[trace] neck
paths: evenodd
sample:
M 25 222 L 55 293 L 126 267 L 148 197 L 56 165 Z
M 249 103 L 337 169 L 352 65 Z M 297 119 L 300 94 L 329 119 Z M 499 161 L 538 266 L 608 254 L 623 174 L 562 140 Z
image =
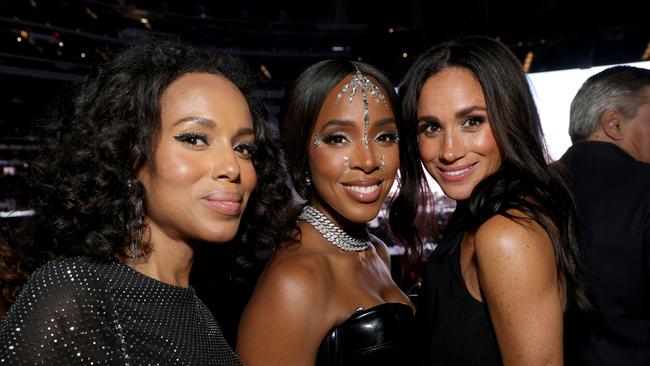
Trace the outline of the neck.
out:
M 189 278 L 193 263 L 194 255 L 194 249 L 186 242 L 182 240 L 172 238 L 168 235 L 155 224 L 149 222 L 148 229 L 151 246 L 150 251 L 146 256 L 139 257 L 134 266 L 130 262 L 130 257 L 126 262 L 137 271 L 147 276 L 168 284 L 185 288 L 189 287 Z
M 606 142 L 618 145 L 616 141 L 608 136 L 608 135 L 601 130 L 598 130 L 591 135 L 585 140 L 589 141 L 593 141 Z
M 361 237 L 365 236 L 367 232 L 367 223 L 364 222 L 360 223 L 354 222 L 349 220 L 335 210 L 330 208 L 328 205 L 321 204 L 319 201 L 314 201 L 308 205 L 310 205 L 315 208 L 321 213 L 326 216 L 329 220 L 341 229 L 347 233 L 354 236 Z
M 340 249 L 346 251 L 352 251 L 357 252 L 367 250 L 371 245 L 369 235 L 364 226 L 364 231 L 357 234 L 345 231 L 323 213 L 316 208 L 308 205 L 303 210 L 299 218 L 304 220 L 312 226 L 328 241 Z

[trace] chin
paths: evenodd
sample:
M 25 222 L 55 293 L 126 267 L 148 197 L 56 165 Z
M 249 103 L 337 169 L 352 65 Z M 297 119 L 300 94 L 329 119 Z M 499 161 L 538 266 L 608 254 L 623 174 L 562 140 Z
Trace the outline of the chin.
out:
M 232 241 L 235 237 L 237 233 L 239 225 L 222 224 L 216 227 L 205 228 L 201 236 L 204 241 L 215 243 L 226 243 Z
M 457 201 L 461 201 L 466 199 L 470 197 L 471 195 L 471 191 L 468 191 L 464 189 L 444 188 L 442 188 L 443 192 L 450 198 Z
M 350 214 L 345 216 L 348 220 L 355 223 L 364 224 L 369 222 L 376 218 L 382 205 L 375 207 L 373 205 L 368 207 L 361 207 L 350 212 Z

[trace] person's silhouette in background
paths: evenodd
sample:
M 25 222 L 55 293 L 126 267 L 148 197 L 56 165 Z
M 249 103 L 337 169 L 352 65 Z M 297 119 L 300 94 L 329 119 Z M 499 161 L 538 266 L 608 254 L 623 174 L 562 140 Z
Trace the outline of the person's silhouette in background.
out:
M 596 328 L 566 351 L 576 358 L 575 362 L 590 365 L 650 365 L 650 70 L 626 66 L 620 66 L 607 69 L 589 78 L 583 85 L 572 102 L 569 132 L 574 144 L 561 159 L 572 173 L 578 198 L 578 210 L 581 233 L 580 247 L 592 303 L 599 309 Z

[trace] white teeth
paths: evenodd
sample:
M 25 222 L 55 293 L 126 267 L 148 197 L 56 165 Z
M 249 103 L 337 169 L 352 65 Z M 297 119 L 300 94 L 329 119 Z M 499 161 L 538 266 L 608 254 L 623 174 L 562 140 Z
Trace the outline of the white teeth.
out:
M 367 186 L 356 186 L 348 185 L 346 186 L 347 188 L 360 193 L 364 194 L 368 194 L 373 192 L 379 188 L 379 187 L 378 183 L 377 185 Z
M 446 171 L 445 174 L 452 176 L 458 176 L 463 174 L 469 171 L 470 169 L 471 168 L 466 168 L 464 169 L 452 171 Z

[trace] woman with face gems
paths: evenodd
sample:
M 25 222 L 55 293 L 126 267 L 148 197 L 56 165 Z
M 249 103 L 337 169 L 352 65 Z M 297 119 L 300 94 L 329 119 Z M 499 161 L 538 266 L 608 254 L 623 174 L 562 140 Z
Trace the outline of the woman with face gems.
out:
M 403 364 L 406 356 L 405 347 L 414 310 L 408 298 L 391 279 L 390 258 L 385 244 L 367 233 L 366 224 L 376 217 L 392 185 L 399 166 L 397 100 L 393 87 L 383 74 L 367 64 L 340 60 L 328 60 L 311 65 L 299 76 L 290 92 L 282 126 L 282 136 L 295 190 L 305 200 L 291 239 L 278 247 L 257 285 L 240 323 L 237 346 L 238 354 L 247 365 L 356 365 Z
M 250 96 L 251 85 L 237 60 L 217 56 L 177 44 L 157 42 L 126 49 L 102 67 L 81 86 L 72 111 L 53 121 L 55 129 L 50 145 L 35 171 L 33 192 L 36 211 L 35 245 L 60 257 L 35 271 L 0 326 L 0 365 L 153 365 L 240 365 L 238 358 L 227 344 L 216 321 L 188 283 L 196 251 L 202 247 L 233 241 L 262 243 L 276 240 L 268 229 L 263 236 L 256 236 L 255 223 L 281 219 L 280 213 L 270 207 L 279 207 L 291 197 L 288 185 L 281 195 L 284 176 L 277 166 L 279 151 L 271 142 L 270 133 Z
M 540 123 L 524 72 L 517 58 L 501 43 L 485 37 L 464 37 L 429 49 L 412 65 L 401 86 L 405 126 L 401 144 L 403 188 L 395 203 L 406 206 L 422 202 L 429 194 L 422 165 L 440 186 L 446 195 L 457 201 L 457 208 L 445 232 L 445 238 L 429 259 L 424 271 L 417 319 L 422 365 L 559 365 L 563 363 L 563 315 L 571 302 L 588 309 L 584 286 L 579 280 L 576 248 L 574 198 L 567 182 L 556 166 L 548 164 Z M 413 233 L 394 224 L 398 236 L 404 240 L 412 240 Z M 405 223 L 412 222 L 414 217 L 400 216 Z

